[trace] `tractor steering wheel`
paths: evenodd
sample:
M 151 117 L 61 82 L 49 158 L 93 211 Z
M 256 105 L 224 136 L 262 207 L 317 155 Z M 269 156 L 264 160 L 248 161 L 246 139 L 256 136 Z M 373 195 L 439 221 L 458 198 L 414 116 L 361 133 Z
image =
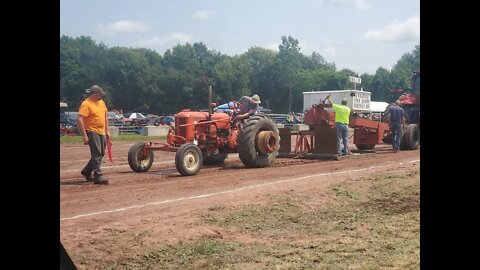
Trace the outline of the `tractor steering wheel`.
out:
M 231 119 L 231 121 L 233 121 L 239 113 L 241 110 L 242 112 L 244 108 L 242 104 L 237 101 L 232 101 L 228 103 L 229 108 L 232 110 Z
M 231 109 L 233 113 L 238 114 L 241 110 L 242 112 L 244 108 L 242 104 L 237 101 L 232 101 L 228 103 L 229 109 Z

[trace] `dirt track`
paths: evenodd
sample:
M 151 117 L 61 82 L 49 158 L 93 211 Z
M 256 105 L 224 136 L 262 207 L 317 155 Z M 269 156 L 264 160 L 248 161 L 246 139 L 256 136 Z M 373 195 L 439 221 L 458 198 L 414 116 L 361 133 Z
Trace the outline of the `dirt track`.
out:
M 106 186 L 93 185 L 80 175 L 80 171 L 89 159 L 88 147 L 81 144 L 61 144 L 60 149 L 61 158 L 60 165 L 60 217 L 61 241 L 79 269 L 101 268 L 102 262 L 113 261 L 120 256 L 140 256 L 152 246 L 197 238 L 202 236 L 223 234 L 223 232 L 205 225 L 194 226 L 197 213 L 203 209 L 221 206 L 240 205 L 260 201 L 263 195 L 281 192 L 301 193 L 313 190 L 319 194 L 331 185 L 342 181 L 353 180 L 383 171 L 419 169 L 420 150 L 393 153 L 390 145 L 377 145 L 375 153 L 365 154 L 357 154 L 329 161 L 284 158 L 278 158 L 272 167 L 257 169 L 246 169 L 241 163 L 236 154 L 231 154 L 223 166 L 205 166 L 197 176 L 181 177 L 174 166 L 174 153 L 162 152 L 155 152 L 155 161 L 151 169 L 144 173 L 136 173 L 131 170 L 127 161 L 127 153 L 133 142 L 113 142 L 114 166 L 105 157 L 103 167 L 104 173 L 111 183 Z

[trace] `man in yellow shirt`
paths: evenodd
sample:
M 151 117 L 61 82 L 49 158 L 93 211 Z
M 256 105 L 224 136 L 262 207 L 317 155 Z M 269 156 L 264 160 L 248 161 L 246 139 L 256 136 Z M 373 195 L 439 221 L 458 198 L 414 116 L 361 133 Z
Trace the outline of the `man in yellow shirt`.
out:
M 330 93 L 326 98 L 324 102 L 328 101 L 332 108 L 335 112 L 335 123 L 337 130 L 337 151 L 338 155 L 342 155 L 344 156 L 348 155 L 348 128 L 350 113 L 350 107 L 346 106 L 348 102 L 346 98 L 342 99 L 342 105 L 337 104 L 331 102 L 330 97 Z M 343 155 L 341 152 L 341 144 L 343 141 Z
M 83 137 L 84 145 L 89 145 L 91 157 L 87 164 L 81 172 L 87 181 L 92 181 L 96 184 L 108 184 L 108 179 L 103 178 L 101 168 L 102 159 L 105 154 L 106 142 L 106 137 L 110 135 L 107 113 L 108 110 L 102 98 L 106 95 L 103 89 L 96 84 L 89 89 L 87 99 L 84 100 L 80 106 L 77 121 L 77 126 L 80 133 Z

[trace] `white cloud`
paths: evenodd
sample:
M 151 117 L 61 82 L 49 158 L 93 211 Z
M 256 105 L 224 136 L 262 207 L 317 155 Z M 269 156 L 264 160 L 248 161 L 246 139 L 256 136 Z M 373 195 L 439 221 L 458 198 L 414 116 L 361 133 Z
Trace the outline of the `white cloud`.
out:
M 325 57 L 329 57 L 331 58 L 335 57 L 337 53 L 337 49 L 333 46 L 329 46 L 325 48 L 324 48 L 320 54 Z
M 184 43 L 191 42 L 193 38 L 193 36 L 188 34 L 177 32 L 175 33 L 169 34 L 171 35 L 161 37 L 157 36 L 147 39 L 141 39 L 137 42 L 138 46 L 143 47 L 155 48 L 164 47 L 172 47 L 178 44 L 182 44 Z
M 279 45 L 281 44 L 277 43 L 272 43 L 268 45 L 263 48 L 268 49 L 278 52 L 279 50 Z
M 333 58 L 337 55 L 337 51 L 336 47 L 331 45 L 324 48 L 320 50 L 316 50 L 315 46 L 313 46 L 309 43 L 305 41 L 299 41 L 300 52 L 305 55 L 309 55 L 316 51 L 322 55 L 322 56 L 327 57 Z M 262 45 L 263 48 L 272 50 L 276 52 L 278 52 L 280 43 L 270 43 L 269 45 L 263 46 Z
M 405 22 L 400 22 L 397 20 L 393 22 L 379 30 L 369 30 L 364 33 L 363 38 L 367 40 L 382 42 L 392 42 L 390 43 L 409 41 L 418 41 L 420 37 L 420 20 L 419 16 L 413 16 L 404 21 Z
M 124 34 L 142 32 L 146 31 L 148 29 L 148 25 L 146 23 L 139 21 L 134 21 L 125 20 L 121 21 L 118 21 L 105 24 L 102 23 L 97 26 L 97 31 L 101 34 L 109 36 L 111 36 L 119 34 Z
M 247 48 L 245 48 L 245 47 L 239 50 L 238 49 L 238 54 L 242 54 L 248 52 L 249 49 L 254 48 L 260 48 L 268 50 L 272 50 L 276 52 L 278 52 L 278 49 L 279 43 L 272 43 L 268 45 L 252 45 Z
M 195 20 L 206 20 L 210 18 L 213 14 L 213 12 L 211 12 L 204 10 L 197 10 L 190 16 Z
M 300 52 L 304 54 L 308 55 L 312 52 L 313 52 L 311 48 L 310 44 L 304 41 L 299 41 L 298 47 L 299 46 L 300 48 Z
M 357 9 L 366 10 L 370 8 L 370 4 L 365 0 L 326 0 L 327 4 L 331 4 L 337 6 L 355 6 Z

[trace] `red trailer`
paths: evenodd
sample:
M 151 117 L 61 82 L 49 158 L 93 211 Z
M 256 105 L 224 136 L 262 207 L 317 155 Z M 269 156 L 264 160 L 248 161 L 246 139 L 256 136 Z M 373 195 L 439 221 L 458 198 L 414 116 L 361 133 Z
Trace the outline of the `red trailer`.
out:
M 280 135 L 282 139 L 279 152 L 280 156 L 293 156 L 332 159 L 337 159 L 337 131 L 335 127 L 335 112 L 326 110 L 322 102 L 319 104 L 314 105 L 304 114 L 304 123 L 309 126 L 309 130 L 298 131 L 295 144 L 295 150 L 291 153 L 290 134 L 290 129 L 280 129 Z M 359 116 L 351 116 L 349 122 L 349 127 L 354 129 L 353 142 L 358 150 L 373 150 L 377 144 L 390 143 L 391 132 L 388 122 L 382 122 L 382 120 L 373 120 Z M 403 150 L 416 150 L 419 144 L 414 141 L 418 141 L 418 137 L 410 135 L 411 125 L 407 125 L 403 132 L 402 140 Z

